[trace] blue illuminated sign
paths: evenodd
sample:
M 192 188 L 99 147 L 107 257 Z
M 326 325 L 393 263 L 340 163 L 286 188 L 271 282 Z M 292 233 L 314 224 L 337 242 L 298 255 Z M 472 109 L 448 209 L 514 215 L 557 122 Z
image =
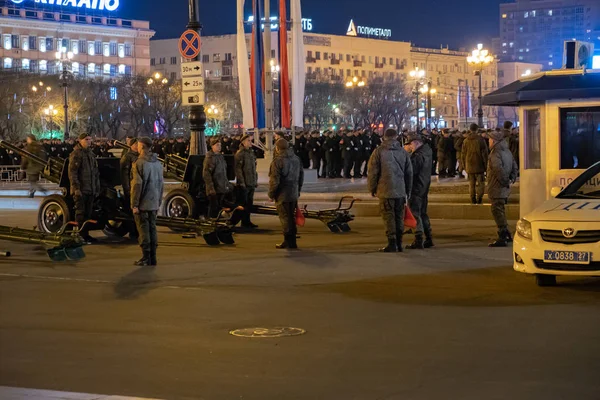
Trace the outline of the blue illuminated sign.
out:
M 27 0 L 36 4 L 45 5 L 49 5 L 65 7 L 69 7 L 77 9 L 81 9 L 114 11 L 118 9 L 120 0 Z M 25 3 L 25 0 L 10 0 L 15 4 L 21 4 Z

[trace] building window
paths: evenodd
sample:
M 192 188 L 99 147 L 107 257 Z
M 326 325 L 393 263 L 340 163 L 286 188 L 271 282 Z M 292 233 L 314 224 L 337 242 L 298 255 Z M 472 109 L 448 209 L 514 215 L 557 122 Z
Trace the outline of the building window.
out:
M 276 54 L 275 50 L 271 50 L 271 58 L 274 58 L 272 59 L 276 58 Z
M 30 60 L 28 59 L 22 59 L 21 64 L 22 69 L 25 70 L 29 70 L 30 68 Z
M 3 68 L 6 69 L 11 69 L 12 67 L 12 62 L 13 62 L 12 58 L 7 58 L 9 57 L 5 58 L 4 57 L 3 64 Z
M 171 57 L 170 61 L 171 65 L 176 65 L 177 63 L 177 57 Z
M 96 64 L 94 63 L 89 63 L 87 67 L 87 73 L 90 75 L 94 75 L 95 73 L 96 68 Z
M 221 76 L 221 71 L 218 69 L 216 69 L 214 73 L 214 75 L 217 79 L 218 78 Z
M 166 57 L 161 57 L 159 60 L 159 64 L 162 65 L 166 64 Z
M 29 43 L 28 36 L 22 36 L 21 38 L 22 44 L 22 48 L 24 51 L 28 51 L 29 49 Z
M 499 70 L 498 72 L 498 76 L 499 78 L 503 78 L 504 76 L 504 72 L 503 70 Z
M 548 10 L 548 16 L 553 16 L 553 10 Z
M 125 43 L 124 47 L 124 51 L 125 57 L 131 57 L 132 55 L 132 48 L 131 44 L 127 43 Z
M 507 14 L 502 14 L 502 18 L 505 19 L 507 18 Z
M 155 63 L 155 58 L 151 58 L 150 63 L 151 66 L 155 66 L 156 62 Z
M 71 66 L 71 69 L 74 74 L 78 74 L 79 72 L 79 63 L 77 62 L 73 62 Z
M 109 64 L 104 64 L 103 67 L 103 74 L 106 75 L 110 75 L 111 71 L 111 65 Z
M 315 58 L 316 60 L 320 60 L 321 58 L 321 52 L 317 51 L 315 54 Z
M 223 76 L 226 77 L 231 77 L 232 75 L 232 71 L 230 66 L 224 66 L 223 69 Z
M 232 61 L 232 54 L 230 53 L 225 53 L 225 60 L 228 61 Z
M 553 62 L 551 61 L 549 62 L 548 63 L 549 66 L 553 66 Z
M 79 54 L 79 41 L 75 40 L 72 40 L 71 43 L 71 50 L 73 53 L 74 54 Z
M 347 54 L 346 57 L 346 62 L 350 62 L 351 60 L 351 55 Z
M 29 36 L 28 40 L 29 42 L 29 50 L 36 50 L 37 48 L 37 37 L 33 36 Z
M 211 74 L 211 71 L 207 69 L 204 74 L 205 75 L 205 79 L 209 79 Z
M 77 48 L 77 51 L 82 54 L 86 54 L 88 49 L 87 48 L 87 42 L 84 40 L 81 40 L 77 41 L 73 41 L 73 47 L 74 49 Z
M 216 53 L 214 54 L 213 55 L 213 62 L 219 62 L 221 61 L 221 57 L 220 53 Z
M 42 72 L 46 72 L 48 68 L 46 60 L 39 60 L 39 71 Z
M 171 71 L 170 76 L 171 81 L 173 81 L 177 79 L 177 74 L 176 72 L 172 72 Z
M 326 60 L 328 59 L 328 53 L 326 52 L 324 52 L 323 59 Z
M 103 43 L 102 49 L 103 49 L 102 53 L 104 57 L 109 57 L 111 53 L 110 51 L 111 49 L 110 43 Z
M 118 44 L 114 42 L 111 42 L 109 45 L 109 52 L 110 56 L 117 56 L 118 54 Z
M 561 123 L 560 134 L 561 153 L 560 157 L 561 163 L 561 169 L 587 169 L 600 159 L 600 106 L 593 107 L 569 108 L 560 108 L 560 119 Z
M 88 54 L 92 56 L 96 54 L 95 51 L 95 42 L 90 42 L 92 41 L 88 42 L 88 47 L 87 45 L 88 50 Z
M 116 87 L 110 87 L 109 90 L 109 94 L 110 100 L 117 100 L 118 98 L 118 92 Z
M 210 56 L 208 55 L 202 55 L 202 62 L 205 63 L 209 63 L 210 61 Z
M 352 74 L 351 75 L 351 71 L 352 70 L 348 69 L 346 71 L 346 76 L 350 77 Z
M 120 75 L 124 75 L 125 73 L 126 66 L 124 64 L 120 64 L 118 67 L 118 74 Z
M 125 57 L 125 45 L 123 44 L 118 44 L 118 57 L 123 58 Z
M 52 38 L 46 38 L 46 50 L 49 51 L 53 51 L 55 50 L 54 39 Z
M 117 66 L 115 65 L 110 65 L 110 76 L 113 77 L 117 75 Z
M 525 169 L 541 169 L 541 116 L 540 109 L 535 109 L 533 110 L 525 110 L 524 114 L 525 120 Z
M 6 49 L 11 49 L 11 36 L 10 34 L 6 34 L 4 35 L 3 36 L 2 47 Z
M 528 18 L 529 16 L 529 12 L 527 11 L 525 12 L 524 13 L 524 18 Z
M 94 42 L 94 54 L 98 55 L 102 55 L 103 53 L 103 44 L 101 41 L 98 41 Z
M 132 67 L 130 65 L 126 65 L 125 70 L 125 75 L 127 76 L 131 76 L 132 72 Z

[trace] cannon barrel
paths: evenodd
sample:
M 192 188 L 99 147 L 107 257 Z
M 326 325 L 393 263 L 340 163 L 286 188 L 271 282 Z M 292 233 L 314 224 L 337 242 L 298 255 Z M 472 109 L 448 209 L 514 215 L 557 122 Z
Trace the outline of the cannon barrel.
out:
M 5 141 L 0 140 L 0 147 L 10 150 L 24 158 L 44 168 L 42 175 L 48 181 L 55 183 L 60 184 L 61 178 L 65 164 L 65 160 L 55 157 L 49 157 L 47 161 L 23 149 L 17 147 Z
M 165 171 L 165 175 L 168 175 L 182 182 L 186 170 L 187 160 L 176 155 L 167 155 L 165 159 L 159 158 L 157 159 L 163 164 Z M 113 142 L 114 146 L 120 148 L 124 150 L 130 150 L 130 146 L 120 141 L 116 140 Z

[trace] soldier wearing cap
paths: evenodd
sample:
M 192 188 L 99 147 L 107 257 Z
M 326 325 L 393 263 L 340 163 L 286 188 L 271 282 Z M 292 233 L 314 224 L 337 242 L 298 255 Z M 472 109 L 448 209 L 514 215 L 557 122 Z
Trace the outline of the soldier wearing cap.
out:
M 210 140 L 211 148 L 204 159 L 203 170 L 203 177 L 209 204 L 208 207 L 208 218 L 217 218 L 219 213 L 223 206 L 225 195 L 231 191 L 231 187 L 227 177 L 227 167 L 225 159 L 221 151 L 221 143 L 218 138 L 214 138 Z
M 320 171 L 321 166 L 322 144 L 320 138 L 320 131 L 316 130 L 311 132 L 311 136 L 308 141 L 307 148 L 311 162 L 311 169 L 316 170 L 318 178 L 322 177 Z
M 408 249 L 421 249 L 433 247 L 432 233 L 430 221 L 427 211 L 428 205 L 428 197 L 431 181 L 432 170 L 433 162 L 432 163 L 433 152 L 426 139 L 420 135 L 412 134 L 407 136 L 405 143 L 410 149 L 410 155 L 413 173 L 413 180 L 411 194 L 409 201 L 410 208 L 417 222 L 416 234 L 414 242 L 406 247 Z
M 163 166 L 159 161 L 157 155 L 151 152 L 153 141 L 148 137 L 141 137 L 137 147 L 139 151 L 139 157 L 133 165 L 131 184 L 131 206 L 139 235 L 139 242 L 143 255 L 141 259 L 134 263 L 136 266 L 157 266 L 157 261 L 156 252 L 158 243 L 157 238 L 156 221 L 157 213 L 162 202 L 163 189 L 164 185 L 163 180 Z
M 368 189 L 372 196 L 379 198 L 380 210 L 386 229 L 386 235 L 388 239 L 388 245 L 379 250 L 385 252 L 402 252 L 402 239 L 404 228 L 404 217 L 406 201 L 411 195 L 413 176 L 412 166 L 408 155 L 399 142 L 397 130 L 389 129 L 385 132 L 383 144 L 374 151 L 369 161 Z
M 238 192 L 241 197 L 238 202 L 244 207 L 244 214 L 241 223 L 243 228 L 255 228 L 259 227 L 251 222 L 251 212 L 253 205 L 255 190 L 258 185 L 257 163 L 255 154 L 252 148 L 253 137 L 249 135 L 244 135 L 241 139 L 239 149 L 235 155 L 235 162 L 236 182 L 239 190 Z
M 85 222 L 91 219 L 95 199 L 100 193 L 100 189 L 99 171 L 96 157 L 91 148 L 92 140 L 89 134 L 84 133 L 79 136 L 79 140 L 70 156 L 69 161 L 68 172 L 70 183 L 70 191 L 74 201 L 75 215 L 75 220 L 81 228 Z M 97 241 L 92 238 L 87 231 L 81 231 L 80 235 L 89 243 Z
M 21 170 L 26 171 L 28 181 L 30 186 L 29 195 L 30 199 L 34 197 L 36 190 L 38 190 L 45 194 L 47 192 L 45 188 L 41 187 L 38 183 L 40 178 L 40 174 L 43 170 L 43 167 L 31 162 L 27 158 L 23 158 L 21 162 Z M 28 134 L 27 137 L 25 150 L 30 153 L 46 161 L 47 156 L 42 145 L 38 142 L 36 137 L 32 134 Z
M 276 148 L 275 155 L 271 164 L 269 174 L 269 183 L 268 198 L 275 202 L 280 221 L 282 226 L 284 241 L 276 246 L 279 249 L 297 249 L 296 236 L 297 232 L 295 216 L 297 206 L 297 202 L 303 185 L 304 177 L 304 173 L 300 159 L 296 156 L 286 140 L 281 139 L 276 142 Z
M 490 149 L 490 153 L 488 158 L 487 175 L 487 182 L 488 196 L 492 204 L 491 210 L 498 229 L 498 239 L 489 245 L 492 247 L 506 247 L 508 242 L 512 242 L 512 237 L 509 230 L 505 210 L 505 206 L 510 195 L 510 185 L 515 182 L 518 176 L 518 167 L 509 149 L 507 140 L 503 131 L 489 133 Z

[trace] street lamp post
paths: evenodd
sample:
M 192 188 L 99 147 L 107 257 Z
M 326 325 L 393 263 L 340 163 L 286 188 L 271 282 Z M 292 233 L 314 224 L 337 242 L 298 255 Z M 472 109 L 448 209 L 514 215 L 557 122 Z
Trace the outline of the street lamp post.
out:
M 432 87 L 432 82 L 430 81 L 420 88 L 420 92 L 426 96 L 426 101 L 427 105 L 426 108 L 427 112 L 426 116 L 427 130 L 431 129 L 432 115 L 432 94 L 438 93 L 436 89 Z
M 53 117 L 57 115 L 58 111 L 58 110 L 55 109 L 53 105 L 49 105 L 48 107 L 43 110 L 45 115 L 49 119 L 49 123 L 50 127 L 49 129 L 50 133 L 52 133 L 53 121 Z
M 408 74 L 416 81 L 415 85 L 415 89 L 413 93 L 416 97 L 416 130 L 418 131 L 420 127 L 419 112 L 420 108 L 419 97 L 419 93 L 421 89 L 422 80 L 425 76 L 425 70 L 420 70 L 417 66 L 417 68 Z
M 62 80 L 62 85 L 64 89 L 64 135 L 63 140 L 67 140 L 69 137 L 69 126 L 68 103 L 68 92 L 69 80 L 71 72 L 69 72 L 68 68 L 71 64 L 74 54 L 63 47 L 61 50 L 56 53 L 57 60 L 61 62 L 62 66 L 62 70 L 60 79 Z
M 495 58 L 489 54 L 488 50 L 484 49 L 482 44 L 478 44 L 477 49 L 473 50 L 471 56 L 467 57 L 468 64 L 476 68 L 475 73 L 479 78 L 479 94 L 478 98 L 479 102 L 478 115 L 478 121 L 479 127 L 483 127 L 483 120 L 482 97 L 482 72 L 485 66 L 489 65 Z
M 206 113 L 203 105 L 194 105 L 190 107 L 189 117 L 190 129 L 190 155 L 206 155 L 207 150 L 205 134 L 206 126 Z M 198 10 L 198 0 L 188 0 L 189 6 L 189 20 L 187 25 L 187 29 L 197 31 L 199 34 L 202 27 L 199 21 Z M 200 57 L 199 55 L 190 61 L 200 61 Z

